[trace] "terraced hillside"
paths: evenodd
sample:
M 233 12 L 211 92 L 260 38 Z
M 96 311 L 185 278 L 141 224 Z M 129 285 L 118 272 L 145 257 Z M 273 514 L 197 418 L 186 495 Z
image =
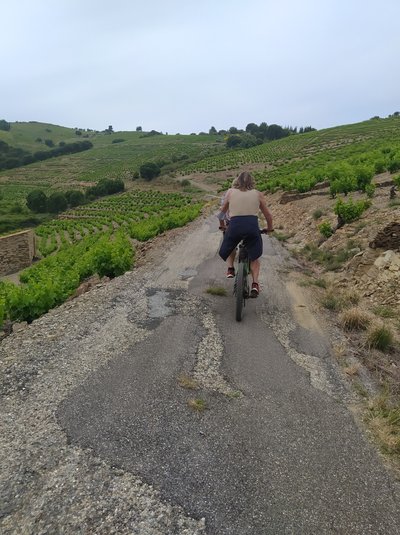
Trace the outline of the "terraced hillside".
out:
M 0 131 L 0 140 L 9 145 L 30 152 L 52 150 L 44 142 L 50 140 L 56 146 L 65 143 L 72 143 L 83 138 L 93 143 L 93 148 L 82 152 L 57 157 L 0 172 L 0 233 L 35 225 L 49 218 L 45 215 L 34 214 L 27 209 L 25 200 L 28 193 L 36 189 L 41 189 L 47 194 L 57 191 L 76 189 L 82 190 L 104 178 L 123 178 L 128 189 L 137 186 L 133 180 L 137 175 L 140 165 L 146 162 L 152 161 L 163 164 L 163 173 L 172 173 L 185 162 L 197 159 L 224 150 L 223 139 L 217 135 L 156 135 L 148 136 L 142 132 L 125 132 L 109 133 L 78 130 L 37 123 L 12 123 L 10 131 Z
M 293 160 L 301 159 L 314 156 L 323 152 L 329 159 L 342 151 L 349 154 L 361 153 L 365 149 L 371 150 L 383 143 L 400 141 L 400 117 L 393 117 L 385 119 L 373 119 L 359 123 L 321 130 L 292 136 L 253 147 L 249 149 L 233 150 L 216 155 L 185 166 L 181 172 L 182 175 L 190 175 L 194 173 L 214 173 L 249 166 L 263 170 L 265 168 L 269 170 Z

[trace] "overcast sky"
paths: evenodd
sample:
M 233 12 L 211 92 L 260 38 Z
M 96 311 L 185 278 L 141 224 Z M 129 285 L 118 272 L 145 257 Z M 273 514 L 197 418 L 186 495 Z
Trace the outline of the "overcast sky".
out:
M 1 0 L 1 58 L 0 117 L 10 121 L 40 121 L 72 127 L 103 129 L 111 124 L 115 130 L 134 130 L 137 126 L 172 133 L 206 132 L 213 125 L 219 130 L 235 126 L 243 129 L 249 122 L 301 126 L 311 125 L 320 128 L 361 121 L 376 115 L 385 116 L 400 109 L 400 0 L 145 0 Z

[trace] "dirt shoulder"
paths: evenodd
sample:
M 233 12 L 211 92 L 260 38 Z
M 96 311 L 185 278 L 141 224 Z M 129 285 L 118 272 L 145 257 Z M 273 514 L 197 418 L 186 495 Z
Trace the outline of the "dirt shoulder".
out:
M 375 178 L 376 190 L 371 206 L 359 219 L 338 229 L 327 239 L 322 236 L 318 226 L 326 220 L 334 230 L 337 225 L 337 218 L 332 210 L 337 200 L 331 198 L 328 189 L 318 189 L 308 196 L 287 195 L 280 192 L 268 196 L 269 205 L 273 214 L 277 237 L 299 262 L 299 271 L 293 275 L 297 285 L 307 288 L 316 308 L 342 336 L 337 337 L 336 344 L 337 358 L 363 404 L 363 414 L 383 452 L 400 467 L 400 294 L 400 195 L 390 201 L 390 176 L 386 173 Z M 355 192 L 351 197 L 356 201 L 365 196 Z

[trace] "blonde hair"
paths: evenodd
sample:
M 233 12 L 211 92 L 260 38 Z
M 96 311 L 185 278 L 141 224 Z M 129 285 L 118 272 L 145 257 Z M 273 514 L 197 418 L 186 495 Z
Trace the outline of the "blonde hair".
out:
M 235 179 L 234 184 L 232 184 L 233 187 L 243 191 L 247 190 L 251 190 L 255 188 L 255 182 L 253 177 L 249 172 L 245 171 L 244 171 Z

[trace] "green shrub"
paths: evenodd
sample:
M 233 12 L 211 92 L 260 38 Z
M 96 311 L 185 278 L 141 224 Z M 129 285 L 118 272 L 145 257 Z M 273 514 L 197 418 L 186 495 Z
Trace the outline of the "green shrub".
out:
M 142 164 L 140 167 L 140 174 L 143 179 L 147 180 L 151 180 L 159 175 L 161 171 L 159 165 L 153 162 L 149 162 Z
M 392 174 L 400 170 L 400 156 L 397 155 L 395 158 L 391 159 L 387 167 L 389 172 Z
M 47 198 L 45 193 L 41 190 L 33 190 L 28 194 L 26 199 L 27 205 L 29 209 L 36 213 L 42 213 L 46 212 L 47 204 Z
M 330 194 L 334 197 L 338 193 L 342 193 L 347 196 L 348 193 L 357 190 L 357 182 L 355 176 L 348 176 L 342 177 L 331 181 L 330 186 Z
M 113 278 L 124 273 L 132 267 L 133 259 L 133 251 L 132 246 L 128 238 L 121 233 L 120 233 L 115 236 L 114 240 L 110 240 L 110 237 L 106 235 L 99 239 L 92 253 L 92 261 L 95 272 L 101 277 L 106 276 Z
M 386 171 L 386 164 L 385 160 L 379 160 L 375 162 L 374 167 L 375 174 L 380 174 Z
M 340 197 L 335 204 L 334 211 L 337 216 L 342 219 L 344 223 L 349 223 L 359 218 L 362 214 L 372 203 L 368 200 L 361 200 L 355 203 L 351 198 L 345 203 Z
M 66 210 L 68 204 L 67 201 L 65 194 L 61 192 L 55 192 L 51 194 L 47 200 L 47 210 L 52 213 L 58 213 L 63 211 Z
M 374 196 L 376 188 L 375 184 L 367 184 L 364 190 L 368 198 L 372 198 Z
M 318 228 L 320 232 L 325 238 L 329 238 L 333 234 L 333 230 L 329 221 L 323 221 L 318 227 Z
M 392 177 L 393 182 L 394 182 L 397 187 L 400 187 L 400 175 L 395 175 L 397 176 Z
M 372 179 L 374 175 L 374 170 L 372 167 L 365 165 L 355 167 L 355 177 L 357 182 L 357 186 L 359 190 L 365 191 L 366 186 L 370 184 Z

